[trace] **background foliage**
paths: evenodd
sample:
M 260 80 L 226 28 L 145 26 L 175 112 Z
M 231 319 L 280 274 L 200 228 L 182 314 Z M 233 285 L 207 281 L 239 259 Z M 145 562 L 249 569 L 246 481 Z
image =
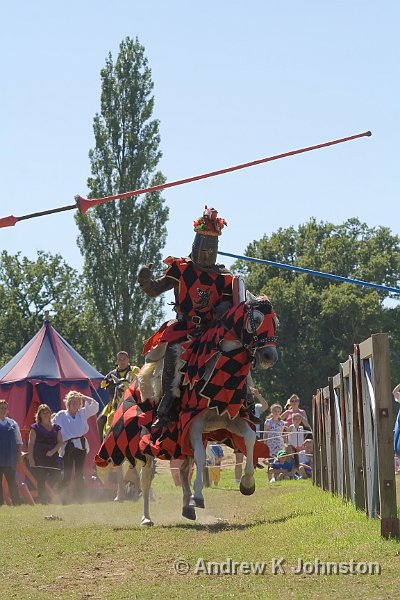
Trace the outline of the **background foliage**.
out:
M 391 306 L 388 293 L 348 284 L 339 284 L 328 279 L 288 271 L 245 261 L 238 261 L 234 267 L 245 276 L 247 288 L 256 294 L 267 294 L 272 301 L 281 323 L 279 334 L 279 363 L 269 372 L 255 374 L 255 379 L 271 401 L 285 401 L 293 391 L 299 394 L 304 404 L 309 406 L 316 387 L 327 384 L 327 377 L 338 373 L 339 361 L 344 361 L 353 350 L 353 344 L 360 342 L 377 332 L 389 332 L 391 336 L 392 375 L 394 381 L 400 380 L 399 326 L 400 306 Z M 248 244 L 245 255 L 308 268 L 394 287 L 400 284 L 400 253 L 399 238 L 386 227 L 371 228 L 354 218 L 340 225 L 312 220 L 297 228 L 280 229 L 271 235 Z
M 93 325 L 97 331 L 97 339 L 92 351 L 99 369 L 106 372 L 117 351 L 122 349 L 129 352 L 133 363 L 140 363 L 143 340 L 150 335 L 162 315 L 162 299 L 149 300 L 140 290 L 136 283 L 138 268 L 142 263 L 152 263 L 161 271 L 161 252 L 165 242 L 168 210 L 158 192 L 104 204 L 90 210 L 85 216 L 77 215 L 76 219 L 80 232 L 78 244 L 84 258 L 84 276 L 86 284 L 86 299 L 93 316 Z M 158 120 L 151 119 L 154 105 L 153 84 L 144 49 L 138 41 L 127 38 L 120 45 L 119 53 L 115 63 L 110 53 L 101 72 L 102 89 L 100 113 L 95 115 L 93 127 L 96 145 L 89 153 L 92 175 L 88 180 L 91 199 L 162 184 L 166 179 L 156 168 L 161 157 Z

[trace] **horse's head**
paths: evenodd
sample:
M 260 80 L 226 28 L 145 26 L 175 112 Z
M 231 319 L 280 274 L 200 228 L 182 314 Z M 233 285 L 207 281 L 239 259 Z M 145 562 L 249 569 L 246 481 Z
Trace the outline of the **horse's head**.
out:
M 271 303 L 266 296 L 256 297 L 247 291 L 246 293 L 245 312 L 245 319 L 242 337 L 250 352 L 255 362 L 255 366 L 265 369 L 272 367 L 278 359 L 278 354 L 276 348 L 276 331 L 278 324 L 278 320 L 274 311 Z
M 272 367 L 278 359 L 278 354 L 276 348 L 276 330 L 278 321 L 270 301 L 266 296 L 256 297 L 247 291 L 246 294 L 246 301 L 239 304 L 230 309 L 225 316 L 226 322 L 225 329 L 228 330 L 228 323 L 232 323 L 232 333 L 236 339 L 249 353 L 251 358 L 254 362 L 255 366 L 265 369 Z

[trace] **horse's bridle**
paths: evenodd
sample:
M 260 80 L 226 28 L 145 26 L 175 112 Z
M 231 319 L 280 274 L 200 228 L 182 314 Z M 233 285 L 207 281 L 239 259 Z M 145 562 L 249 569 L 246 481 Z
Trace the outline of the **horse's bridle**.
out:
M 248 310 L 249 320 L 251 328 L 252 341 L 248 344 L 243 341 L 238 335 L 237 340 L 241 343 L 242 347 L 246 349 L 250 354 L 252 361 L 254 361 L 257 350 L 265 346 L 270 343 L 276 343 L 277 339 L 277 336 L 269 336 L 259 337 L 257 334 L 257 328 L 254 316 L 254 309 L 261 305 L 268 306 L 272 309 L 272 305 L 270 301 L 266 299 L 256 299 L 246 303 Z M 225 323 L 223 323 L 225 330 L 229 331 L 229 329 Z
M 256 334 L 257 329 L 254 317 L 254 309 L 260 305 L 269 306 L 272 313 L 272 305 L 270 301 L 266 299 L 258 299 L 247 303 L 248 309 L 249 320 L 251 328 L 252 342 L 248 344 L 240 340 L 244 348 L 249 352 L 252 359 L 254 360 L 257 350 L 265 346 L 269 343 L 276 343 L 277 339 L 277 336 L 270 336 L 258 337 L 257 332 Z

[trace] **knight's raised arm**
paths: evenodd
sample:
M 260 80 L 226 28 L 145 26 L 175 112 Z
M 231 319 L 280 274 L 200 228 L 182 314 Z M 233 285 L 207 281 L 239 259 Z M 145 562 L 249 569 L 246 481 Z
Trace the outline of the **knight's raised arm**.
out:
M 174 287 L 174 281 L 170 278 L 163 275 L 155 279 L 151 275 L 151 270 L 149 265 L 143 265 L 139 270 L 137 279 L 139 284 L 141 288 L 148 296 L 152 297 L 156 297 Z

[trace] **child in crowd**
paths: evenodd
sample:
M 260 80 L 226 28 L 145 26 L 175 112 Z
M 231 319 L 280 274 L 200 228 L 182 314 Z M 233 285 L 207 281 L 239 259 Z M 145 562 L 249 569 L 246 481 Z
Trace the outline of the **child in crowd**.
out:
M 277 456 L 278 452 L 284 449 L 284 443 L 283 432 L 287 430 L 285 421 L 281 419 L 282 409 L 281 404 L 273 404 L 270 409 L 270 416 L 265 420 L 264 429 L 266 436 L 264 439 L 268 446 L 271 456 Z
M 299 458 L 300 462 L 299 469 L 299 475 L 304 479 L 312 477 L 313 459 L 313 439 L 307 439 L 304 443 L 304 449 L 300 453 Z
M 299 452 L 298 452 L 296 447 L 291 444 L 285 444 L 285 449 L 287 456 L 292 458 L 294 462 L 294 465 L 295 469 L 294 478 L 298 478 L 299 464 Z
M 224 454 L 222 446 L 216 443 L 212 443 L 207 445 L 206 452 L 206 464 L 208 469 L 209 475 L 209 480 L 211 484 L 214 483 L 214 485 L 218 486 L 220 480 L 221 472 L 221 464 Z
M 302 415 L 299 413 L 293 413 L 292 418 L 292 424 L 288 428 L 287 439 L 288 443 L 295 447 L 296 451 L 300 451 L 302 448 L 306 437 L 306 433 L 302 424 Z
M 276 459 L 269 465 L 268 476 L 271 484 L 277 480 L 286 480 L 292 478 L 296 472 L 296 468 L 294 456 L 289 456 L 285 450 L 278 451 Z

